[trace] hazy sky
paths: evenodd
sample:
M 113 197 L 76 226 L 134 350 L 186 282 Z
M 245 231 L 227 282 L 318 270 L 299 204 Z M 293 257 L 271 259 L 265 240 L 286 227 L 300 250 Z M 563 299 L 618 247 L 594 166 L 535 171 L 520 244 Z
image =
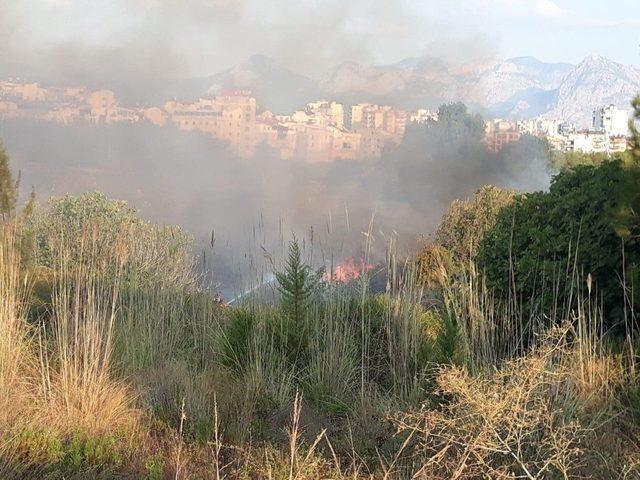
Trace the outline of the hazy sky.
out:
M 637 0 L 0 0 L 0 74 L 15 73 L 40 75 L 63 70 L 78 74 L 79 78 L 88 71 L 102 73 L 109 69 L 140 70 L 162 78 L 176 76 L 178 72 L 196 76 L 216 73 L 255 53 L 263 53 L 306 73 L 318 75 L 337 63 L 347 60 L 376 63 L 392 63 L 405 57 L 429 54 L 460 60 L 531 55 L 547 61 L 577 62 L 591 53 L 607 56 L 618 61 L 640 65 L 640 11 Z

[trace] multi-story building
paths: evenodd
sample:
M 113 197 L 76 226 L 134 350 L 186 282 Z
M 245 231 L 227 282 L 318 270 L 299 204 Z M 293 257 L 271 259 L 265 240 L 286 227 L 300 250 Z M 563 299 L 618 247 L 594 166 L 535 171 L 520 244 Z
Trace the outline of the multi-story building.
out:
M 605 132 L 599 131 L 582 131 L 569 135 L 569 144 L 568 149 L 572 151 L 586 153 L 607 153 L 610 151 L 609 144 L 609 137 Z
M 409 121 L 412 123 L 422 124 L 426 124 L 430 122 L 438 121 L 438 113 L 427 109 L 419 109 L 409 114 Z
M 197 102 L 186 104 L 173 101 L 165 103 L 165 108 L 174 124 L 184 130 L 197 130 L 209 134 L 215 138 L 226 141 L 240 156 L 250 156 L 254 151 L 256 143 L 256 101 L 248 92 L 236 90 L 227 90 L 212 98 L 201 98 Z
M 90 120 L 96 123 L 108 122 L 108 120 L 116 106 L 116 101 L 114 92 L 107 90 L 98 90 L 90 93 L 87 100 L 90 110 L 89 114 L 90 116 Z
M 395 143 L 393 136 L 385 131 L 373 128 L 361 127 L 355 127 L 354 131 L 360 135 L 360 158 L 377 158 L 381 156 L 386 146 Z
M 343 128 L 345 124 L 344 108 L 343 105 L 337 102 L 322 101 L 318 101 L 307 104 L 306 113 L 309 115 L 310 119 L 314 124 L 324 126 L 331 126 L 339 128 Z
M 363 128 L 383 131 L 391 135 L 395 138 L 401 139 L 405 132 L 407 116 L 405 112 L 389 106 L 382 106 L 370 104 L 359 104 L 352 106 L 351 121 L 352 128 Z
M 8 97 L 18 99 L 29 102 L 41 102 L 46 100 L 46 90 L 37 83 L 24 83 L 9 81 L 0 82 L 0 95 Z
M 333 137 L 331 158 L 336 159 L 344 159 L 355 160 L 361 158 L 362 152 L 362 135 L 358 133 L 346 130 L 347 129 L 334 127 L 333 130 Z
M 496 120 L 485 122 L 485 143 L 489 149 L 495 152 L 501 150 L 503 146 L 509 143 L 518 141 L 521 136 L 520 130 L 517 123 L 499 119 Z
M 293 157 L 296 152 L 297 140 L 297 131 L 293 128 L 284 124 L 273 113 L 266 111 L 256 117 L 257 121 L 256 126 L 256 142 L 257 146 L 264 144 L 278 151 L 282 159 L 288 159 Z
M 609 139 L 609 153 L 617 153 L 626 151 L 629 147 L 629 138 L 626 136 L 610 136 Z
M 629 135 L 629 112 L 618 108 L 612 104 L 595 110 L 593 114 L 593 130 L 605 132 L 608 136 L 621 136 L 625 137 Z
M 306 124 L 295 124 L 291 125 L 296 133 L 296 146 L 295 157 L 312 162 L 324 162 L 332 160 L 331 155 L 333 144 L 333 133 L 331 129 L 322 126 Z

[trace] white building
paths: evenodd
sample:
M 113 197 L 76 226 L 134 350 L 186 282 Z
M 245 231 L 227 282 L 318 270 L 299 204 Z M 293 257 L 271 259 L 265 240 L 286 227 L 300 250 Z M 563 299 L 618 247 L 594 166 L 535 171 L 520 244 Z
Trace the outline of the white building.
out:
M 575 133 L 569 135 L 569 140 L 570 150 L 577 152 L 588 153 L 608 153 L 610 148 L 609 143 L 609 136 L 603 132 L 583 131 Z
M 344 108 L 342 104 L 332 101 L 318 101 L 307 104 L 307 108 L 306 111 L 312 118 L 313 123 L 324 126 L 334 126 L 340 128 L 344 128 Z
M 615 105 L 611 104 L 611 105 L 602 107 L 594 111 L 593 118 L 593 130 L 605 132 L 609 136 L 629 136 L 629 130 L 628 126 L 629 118 L 629 114 L 627 110 L 618 109 Z

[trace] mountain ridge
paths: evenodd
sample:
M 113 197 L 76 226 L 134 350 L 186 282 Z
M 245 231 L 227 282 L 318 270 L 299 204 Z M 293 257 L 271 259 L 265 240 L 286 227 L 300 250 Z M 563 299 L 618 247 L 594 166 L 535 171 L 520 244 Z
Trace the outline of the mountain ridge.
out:
M 265 108 L 280 112 L 301 108 L 308 102 L 322 98 L 351 103 L 368 101 L 388 104 L 408 109 L 435 108 L 446 102 L 463 101 L 473 108 L 495 116 L 518 118 L 528 118 L 539 116 L 562 118 L 582 126 L 588 126 L 594 108 L 611 103 L 628 110 L 630 101 L 640 90 L 640 70 L 631 65 L 623 65 L 605 57 L 594 55 L 589 56 L 576 65 L 560 62 L 545 62 L 531 56 L 521 56 L 479 65 L 453 66 L 435 56 L 410 57 L 388 65 L 365 65 L 352 60 L 338 65 L 320 79 L 313 79 L 283 66 L 273 59 L 262 55 L 251 56 L 247 61 L 207 78 L 209 93 L 223 87 L 252 89 L 260 104 Z

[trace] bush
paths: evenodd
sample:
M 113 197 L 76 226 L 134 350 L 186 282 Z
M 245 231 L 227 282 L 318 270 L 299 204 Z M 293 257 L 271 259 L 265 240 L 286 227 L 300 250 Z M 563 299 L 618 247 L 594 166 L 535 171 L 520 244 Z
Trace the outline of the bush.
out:
M 476 257 L 479 244 L 485 235 L 494 225 L 501 210 L 511 203 L 515 192 L 488 185 L 478 190 L 470 201 L 455 200 L 444 215 L 436 233 L 436 243 L 451 252 L 455 260 L 460 263 L 467 263 Z
M 524 318 L 546 315 L 556 316 L 575 307 L 576 291 L 585 290 L 588 277 L 591 294 L 601 298 L 603 311 L 607 313 L 607 328 L 620 328 L 625 316 L 625 298 L 621 280 L 629 277 L 640 262 L 640 244 L 635 236 L 622 237 L 616 232 L 623 223 L 630 230 L 638 228 L 638 217 L 619 220 L 616 212 L 625 211 L 629 202 L 623 195 L 632 170 L 619 159 L 596 166 L 580 166 L 560 174 L 553 179 L 549 192 L 539 192 L 517 196 L 512 204 L 502 211 L 495 225 L 487 234 L 481 243 L 478 256 L 478 265 L 498 298 L 522 301 L 524 305 Z
M 640 471 L 633 464 L 634 446 L 602 441 L 616 431 L 615 392 L 635 378 L 625 374 L 619 358 L 605 354 L 596 354 L 583 344 L 570 342 L 569 330 L 565 327 L 555 329 L 540 338 L 540 342 L 525 355 L 479 375 L 471 375 L 466 368 L 454 367 L 443 368 L 436 384 L 442 400 L 438 409 L 426 404 L 421 410 L 395 416 L 394 421 L 400 434 L 407 438 L 408 452 L 413 453 L 415 469 L 413 478 L 445 479 L 452 478 L 468 479 L 485 478 L 505 479 L 524 478 L 631 478 Z M 621 476 L 626 469 L 629 477 Z
M 136 284 L 161 283 L 174 286 L 193 284 L 193 269 L 192 238 L 178 227 L 153 225 L 142 220 L 136 210 L 123 201 L 111 200 L 99 191 L 78 196 L 67 196 L 52 199 L 43 207 L 38 207 L 28 222 L 28 229 L 35 239 L 35 261 L 38 266 L 53 269 L 59 268 L 63 260 L 67 269 L 81 264 L 101 271 L 103 277 L 118 276 Z

